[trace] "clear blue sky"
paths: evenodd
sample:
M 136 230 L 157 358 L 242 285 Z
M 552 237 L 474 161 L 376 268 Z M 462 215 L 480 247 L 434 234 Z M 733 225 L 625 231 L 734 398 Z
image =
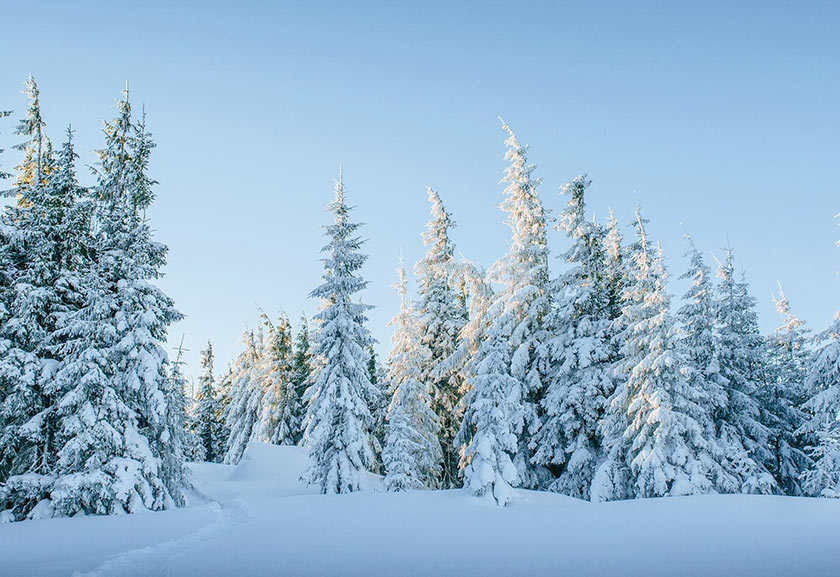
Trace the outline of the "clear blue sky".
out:
M 371 327 L 387 352 L 388 322 L 398 303 L 391 286 L 400 247 L 410 263 L 423 255 L 420 234 L 428 217 L 425 185 L 436 187 L 459 224 L 453 237 L 464 256 L 489 264 L 505 250 L 508 233 L 496 204 L 500 199 L 504 136 L 495 117 L 501 115 L 531 147 L 545 205 L 555 212 L 563 205 L 557 189 L 582 171 L 592 178 L 590 206 L 601 219 L 609 206 L 627 224 L 638 199 L 651 222 L 650 234 L 663 245 L 674 279 L 685 267 L 682 224 L 709 256 L 730 240 L 758 298 L 763 330 L 777 326 L 770 295 L 781 280 L 795 309 L 814 329 L 823 330 L 840 304 L 840 252 L 834 244 L 840 234 L 834 215 L 840 211 L 840 4 L 809 2 L 634 3 L 418 2 L 235 2 L 15 2 L 4 5 L 0 108 L 23 112 L 22 82 L 31 71 L 39 82 L 47 128 L 55 141 L 72 122 L 83 162 L 90 163 L 101 140 L 101 121 L 114 115 L 114 102 L 129 78 L 134 105 L 145 104 L 158 143 L 151 169 L 160 183 L 151 216 L 159 240 L 171 247 L 167 276 L 161 283 L 188 318 L 172 328 L 172 342 L 184 335 L 194 375 L 199 351 L 209 337 L 217 348 L 219 370 L 238 350 L 237 340 L 246 322 L 254 323 L 257 305 L 272 313 L 283 307 L 293 319 L 318 305 L 305 297 L 320 279 L 321 226 L 340 162 L 371 257 L 364 271 L 371 284 L 363 299 L 379 307 L 371 314 Z M 0 145 L 12 144 L 10 121 L 0 124 Z M 565 251 L 565 240 L 557 233 L 550 238 L 555 255 Z M 18 160 L 7 151 L 0 160 L 7 169 Z

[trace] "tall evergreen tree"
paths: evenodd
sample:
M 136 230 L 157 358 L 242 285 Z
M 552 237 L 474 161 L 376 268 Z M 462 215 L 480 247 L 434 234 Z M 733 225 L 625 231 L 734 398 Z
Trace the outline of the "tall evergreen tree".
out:
M 201 373 L 198 379 L 198 392 L 194 423 L 194 433 L 197 437 L 203 449 L 204 460 L 211 462 L 218 462 L 222 460 L 224 455 L 224 434 L 221 420 L 222 408 L 215 386 L 214 369 L 214 354 L 212 344 L 208 341 L 206 348 L 202 350 L 200 359 Z
M 706 408 L 713 422 L 705 432 L 709 452 L 716 466 L 709 470 L 713 489 L 721 493 L 734 493 L 740 491 L 740 479 L 732 469 L 732 462 L 741 462 L 745 455 L 740 443 L 729 444 L 727 440 L 718 436 L 716 420 L 726 411 L 727 398 L 726 391 L 727 380 L 721 375 L 715 332 L 715 305 L 711 271 L 690 236 L 686 233 L 685 237 L 689 245 L 688 257 L 690 262 L 689 269 L 679 278 L 692 282 L 683 298 L 684 303 L 678 311 L 677 316 L 680 326 L 679 346 L 685 360 L 683 372 L 688 387 L 705 395 Z
M 40 180 L 16 185 L 18 203 L 9 207 L 4 215 L 15 266 L 6 272 L 12 284 L 6 294 L 9 299 L 6 318 L 0 330 L 8 346 L 0 357 L 0 386 L 5 392 L 0 398 L 0 422 L 4 423 L 0 437 L 0 482 L 8 475 L 15 475 L 9 482 L 12 505 L 20 514 L 46 497 L 56 462 L 56 402 L 63 393 L 56 381 L 56 371 L 63 359 L 61 348 L 64 339 L 59 330 L 59 319 L 78 311 L 84 304 L 81 276 L 88 265 L 90 203 L 79 200 L 85 192 L 76 182 L 72 132 L 68 130 L 68 137 L 56 160 L 50 160 L 51 171 Z M 27 494 L 25 505 L 20 502 L 20 494 Z
M 468 311 L 468 320 L 460 332 L 458 344 L 452 355 L 440 361 L 440 370 L 463 374 L 463 381 L 459 392 L 460 400 L 455 408 L 455 418 L 459 428 L 454 440 L 455 450 L 459 457 L 457 476 L 452 482 L 457 486 L 463 483 L 464 467 L 468 464 L 461 456 L 465 444 L 469 439 L 469 431 L 463 430 L 463 417 L 470 399 L 468 393 L 480 367 L 470 362 L 476 355 L 482 343 L 486 342 L 486 336 L 492 320 L 488 314 L 495 295 L 484 267 L 463 260 L 454 265 L 456 283 L 460 288 L 458 296 Z
M 420 380 L 422 365 L 432 354 L 422 343 L 419 319 L 412 306 L 408 295 L 406 274 L 401 259 L 398 271 L 400 280 L 395 286 L 401 299 L 400 311 L 390 323 L 396 327 L 392 340 L 393 348 L 389 357 L 387 381 L 392 392 L 388 413 L 387 438 L 383 453 L 383 460 L 386 471 L 384 485 L 388 491 L 400 491 L 437 485 L 442 454 L 438 436 L 438 419 L 431 407 L 427 388 Z
M 801 486 L 806 495 L 840 498 L 840 311 L 838 311 L 831 326 L 823 333 L 818 336 L 824 344 L 817 352 L 808 372 L 805 383 L 805 392 L 808 400 L 802 405 L 807 419 L 797 432 L 811 442 L 807 452 L 813 460 L 812 466 L 801 475 Z
M 4 218 L 0 217 L 0 327 L 2 327 L 8 313 L 8 302 L 12 284 L 11 277 L 12 279 L 11 235 L 4 222 Z M 1 329 L 0 332 L 0 359 L 4 355 L 9 345 L 8 340 L 3 337 Z M 0 164 L 0 182 L 10 177 L 12 175 L 3 171 Z M 0 110 L 0 120 L 11 115 L 11 111 Z M 0 402 L 1 404 L 5 395 L 3 385 L 0 383 Z M 0 416 L 0 428 L 4 427 Z M 0 148 L 0 154 L 4 153 L 4 149 Z M 2 195 L 2 189 L 0 189 L 0 195 Z
M 382 455 L 385 445 L 387 433 L 387 419 L 388 409 L 391 397 L 389 389 L 389 384 L 374 347 L 370 345 L 367 350 L 369 358 L 367 368 L 370 381 L 378 391 L 375 404 L 370 406 L 370 411 L 373 417 L 374 424 L 372 428 L 371 443 L 374 453 L 374 464 L 372 468 L 373 472 L 384 475 L 384 464 L 382 460 Z
M 297 400 L 297 408 L 298 412 L 295 419 L 298 424 L 290 439 L 292 444 L 300 444 L 303 436 L 303 429 L 306 406 L 303 400 L 307 389 L 311 384 L 311 356 L 310 333 L 306 315 L 302 313 L 299 327 L 294 345 L 294 353 L 292 361 L 292 374 L 291 378 Z
M 802 405 L 808 417 L 797 433 L 813 440 L 808 452 L 814 464 L 801 475 L 801 487 L 806 495 L 840 498 L 840 313 L 838 313 L 832 326 L 821 336 L 827 341 L 818 352 L 805 381 L 808 400 Z
M 438 483 L 441 488 L 451 488 L 459 485 L 458 471 L 459 457 L 454 440 L 460 425 L 460 415 L 458 409 L 464 383 L 461 363 L 452 364 L 448 363 L 458 348 L 461 333 L 468 320 L 467 304 L 460 294 L 459 279 L 454 262 L 455 247 L 448 233 L 455 226 L 455 222 L 445 208 L 437 192 L 428 187 L 428 196 L 431 207 L 431 217 L 423 234 L 423 241 L 428 248 L 425 256 L 416 265 L 419 294 L 416 306 L 422 345 L 431 353 L 421 366 L 420 381 L 428 387 L 431 397 L 431 406 L 440 423 L 438 440 L 443 454 Z
M 465 399 L 466 409 L 457 441 L 466 445 L 462 457 L 466 486 L 476 495 L 491 494 L 499 505 L 505 505 L 513 497 L 509 488 L 519 485 L 533 488 L 539 481 L 539 474 L 531 463 L 529 439 L 538 429 L 537 403 L 543 391 L 547 370 L 544 320 L 549 307 L 545 212 L 536 190 L 538 183 L 531 175 L 535 167 L 527 163 L 526 152 L 508 126 L 502 125 L 508 134 L 506 159 L 510 161 L 503 182 L 507 183 L 505 198 L 500 207 L 508 216 L 508 223 L 512 230 L 512 239 L 509 250 L 488 272 L 489 278 L 502 286 L 488 309 L 489 325 L 486 336 L 471 360 L 471 388 Z
M 335 221 L 326 227 L 327 245 L 323 248 L 324 282 L 311 293 L 312 297 L 321 299 L 322 307 L 316 316 L 319 325 L 314 352 L 318 372 L 306 394 L 308 407 L 304 440 L 308 446 L 310 462 L 302 477 L 305 482 L 317 486 L 323 494 L 345 493 L 363 489 L 366 484 L 366 471 L 373 466 L 374 456 L 370 438 L 374 420 L 369 408 L 377 403 L 379 391 L 370 381 L 368 348 L 374 341 L 365 325 L 369 305 L 353 302 L 353 295 L 364 289 L 367 283 L 358 273 L 368 257 L 360 252 L 363 242 L 356 234 L 361 225 L 350 220 L 350 208 L 347 204 L 341 175 L 335 186 L 335 197 L 328 207 Z
M 568 196 L 568 207 L 560 214 L 559 229 L 567 233 L 573 243 L 563 259 L 571 267 L 552 283 L 553 306 L 547 322 L 552 336 L 547 343 L 552 367 L 546 394 L 542 400 L 543 424 L 533 443 L 535 450 L 534 462 L 552 468 L 555 477 L 547 488 L 578 498 L 589 499 L 591 483 L 600 457 L 601 441 L 598 425 L 605 413 L 608 398 L 612 395 L 614 384 L 611 370 L 615 357 L 609 314 L 609 297 L 603 229 L 597 224 L 586 220 L 584 195 L 590 181 L 583 175 L 564 187 L 563 194 Z
M 760 390 L 759 398 L 762 405 L 762 420 L 770 431 L 770 447 L 773 455 L 768 467 L 782 492 L 789 495 L 802 495 L 800 475 L 811 466 L 810 460 L 804 451 L 805 440 L 796 432 L 804 425 L 805 416 L 800 407 L 805 399 L 805 385 L 811 354 L 808 344 L 810 331 L 804 327 L 804 322 L 793 314 L 788 299 L 780 284 L 778 297 L 773 297 L 776 308 L 783 320 L 782 325 L 766 338 L 768 364 L 765 381 Z
M 769 449 L 769 430 L 762 422 L 761 407 L 758 400 L 759 387 L 764 377 L 765 362 L 764 345 L 759 331 L 754 299 L 749 293 L 748 286 L 744 279 L 738 280 L 735 276 L 733 251 L 727 247 L 725 260 L 718 265 L 719 284 L 715 300 L 716 329 L 715 334 L 721 375 L 726 381 L 727 400 L 724 411 L 718 415 L 718 429 L 722 442 L 731 447 L 741 446 L 740 457 L 732 462 L 734 472 L 741 479 L 741 493 L 770 493 L 778 489 L 775 481 L 764 465 L 772 461 L 772 454 Z
M 184 356 L 183 338 L 177 349 L 175 359 L 171 360 L 169 374 L 169 388 L 165 393 L 168 400 L 166 407 L 166 430 L 164 434 L 171 437 L 170 448 L 181 455 L 180 459 L 169 462 L 172 463 L 181 463 L 185 460 L 196 461 L 204 461 L 204 451 L 197 436 L 193 432 L 194 428 L 191 423 L 191 417 L 188 412 L 191 401 L 191 396 L 188 392 L 189 382 L 184 372 L 185 361 Z
M 262 405 L 261 421 L 258 426 L 260 436 L 267 442 L 275 444 L 294 444 L 294 437 L 300 426 L 298 419 L 300 413 L 299 406 L 300 401 L 292 382 L 292 360 L 293 353 L 291 325 L 283 314 L 274 325 L 263 314 L 268 333 L 268 338 L 264 355 L 265 370 L 263 372 L 265 396 Z
M 25 137 L 24 141 L 13 148 L 24 152 L 23 162 L 17 167 L 18 173 L 15 186 L 20 199 L 27 197 L 26 190 L 30 187 L 43 184 L 52 167 L 52 149 L 51 144 L 44 131 L 46 124 L 42 118 L 40 106 L 40 91 L 34 78 L 31 74 L 27 79 L 23 93 L 29 98 L 30 104 L 26 115 L 19 123 L 15 130 L 15 134 Z
M 721 469 L 718 452 L 708 439 L 714 437 L 714 422 L 708 411 L 708 392 L 692 387 L 685 374 L 686 360 L 677 344 L 676 330 L 669 309 L 669 297 L 666 291 L 666 274 L 660 250 L 654 250 L 647 238 L 644 221 L 638 209 L 636 215 L 637 238 L 628 255 L 631 267 L 622 294 L 624 305 L 617 325 L 623 330 L 618 336 L 622 357 L 617 366 L 616 374 L 623 377 L 612 398 L 604 429 L 607 458 L 598 470 L 593 487 L 593 500 L 686 495 L 712 492 L 714 478 Z
M 624 253 L 623 240 L 618 222 L 610 209 L 606 226 L 606 235 L 604 239 L 605 267 L 607 297 L 608 317 L 613 320 L 618 319 L 621 315 L 623 303 L 622 296 L 625 279 L 627 274 L 624 259 Z
M 43 414 L 49 403 L 46 392 L 48 375 L 43 374 L 44 363 L 53 360 L 46 340 L 55 332 L 55 316 L 65 307 L 56 284 L 66 273 L 67 242 L 79 239 L 78 231 L 68 231 L 69 215 L 79 195 L 79 187 L 75 183 L 73 143 L 68 140 L 70 173 L 73 179 L 72 188 L 61 187 L 57 181 L 47 182 L 48 168 L 54 161 L 47 151 L 38 87 L 31 75 L 23 92 L 30 98 L 30 106 L 14 132 L 27 139 L 14 148 L 24 151 L 24 160 L 18 167 L 18 177 L 11 191 L 17 202 L 4 208 L 4 245 L 2 249 L 3 281 L 0 337 L 3 353 L 0 362 L 1 397 L 0 420 L 4 425 L 0 435 L 0 483 L 8 474 L 37 468 L 44 474 L 49 467 L 47 440 L 51 435 L 51 424 L 41 418 L 27 426 L 30 420 Z M 76 232 L 66 239 L 56 238 L 58 233 Z
M 260 418 L 264 393 L 261 360 L 263 338 L 261 328 L 257 333 L 247 330 L 243 335 L 242 341 L 244 349 L 234 362 L 230 378 L 229 393 L 229 403 L 225 409 L 224 416 L 225 425 L 228 432 L 224 462 L 228 464 L 235 464 L 239 462 L 248 444 L 252 439 Z
M 231 431 L 226 419 L 229 409 L 231 403 L 233 374 L 232 365 L 228 365 L 227 369 L 219 379 L 217 385 L 217 396 L 221 410 L 220 415 L 221 429 L 222 433 L 221 462 L 223 462 L 227 451 L 227 444 L 230 437 Z

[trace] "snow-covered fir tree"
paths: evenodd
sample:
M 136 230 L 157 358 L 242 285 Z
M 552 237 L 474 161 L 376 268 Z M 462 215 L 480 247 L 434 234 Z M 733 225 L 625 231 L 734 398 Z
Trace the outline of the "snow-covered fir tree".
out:
M 808 454 L 813 460 L 810 468 L 801 474 L 801 486 L 806 495 L 840 498 L 840 311 L 838 311 L 831 326 L 823 333 L 818 336 L 823 345 L 817 352 L 806 376 L 805 389 L 807 400 L 802 407 L 805 413 L 805 421 L 797 433 L 809 441 Z
M 428 187 L 428 196 L 431 207 L 431 217 L 423 234 L 423 241 L 428 248 L 426 254 L 416 265 L 419 297 L 415 306 L 419 323 L 418 329 L 422 344 L 431 353 L 421 364 L 420 381 L 428 387 L 431 398 L 431 406 L 440 423 L 438 437 L 442 455 L 438 485 L 443 488 L 459 486 L 459 456 L 454 440 L 460 425 L 460 416 L 458 405 L 461 398 L 464 381 L 462 367 L 458 364 L 446 363 L 456 353 L 461 333 L 468 320 L 467 304 L 463 298 L 454 261 L 455 246 L 448 233 L 455 226 L 455 222 L 445 208 L 437 192 Z
M 52 406 L 61 393 L 55 385 L 55 373 L 61 357 L 57 349 L 61 342 L 56 319 L 78 309 L 84 304 L 77 276 L 87 263 L 89 204 L 79 202 L 83 192 L 75 177 L 75 154 L 70 131 L 56 162 L 44 160 L 51 170 L 44 172 L 42 180 L 16 184 L 17 203 L 7 208 L 4 216 L 14 266 L 6 270 L 6 277 L 11 283 L 7 291 L 6 317 L 0 329 L 7 346 L 0 357 L 0 386 L 5 392 L 0 398 L 0 482 L 13 475 L 9 482 L 12 501 L 17 500 L 31 482 L 32 505 L 46 498 L 45 488 L 50 482 L 55 463 L 55 448 L 56 423 Z M 27 149 L 37 149 L 34 140 Z M 32 153 L 32 162 L 36 162 L 37 153 Z
M 264 340 L 261 327 L 256 333 L 252 330 L 245 331 L 242 338 L 243 350 L 233 363 L 229 383 L 229 402 L 224 411 L 224 422 L 228 432 L 224 460 L 225 464 L 235 464 L 239 462 L 248 444 L 251 440 L 260 419 L 264 394 L 261 355 Z
M 622 296 L 625 278 L 627 274 L 624 259 L 624 253 L 623 240 L 618 221 L 610 209 L 606 225 L 606 235 L 604 239 L 605 267 L 608 314 L 609 318 L 615 320 L 621 316 L 622 308 Z
M 499 505 L 506 505 L 512 497 L 511 486 L 534 487 L 540 482 L 539 471 L 532 465 L 529 439 L 538 429 L 537 402 L 543 392 L 547 367 L 545 348 L 546 333 L 544 323 L 549 306 L 547 250 L 545 212 L 536 190 L 538 183 L 531 175 L 535 167 L 527 163 L 526 152 L 508 126 L 502 125 L 508 134 L 506 159 L 510 162 L 502 181 L 508 184 L 500 208 L 507 213 L 512 236 L 509 252 L 488 270 L 489 279 L 502 286 L 487 311 L 489 322 L 485 338 L 470 361 L 471 387 L 465 399 L 465 413 L 456 442 L 466 445 L 462 454 L 466 488 L 478 495 L 491 494 Z
M 226 417 L 228 413 L 231 400 L 231 388 L 233 377 L 232 363 L 230 363 L 218 381 L 216 389 L 217 391 L 217 396 L 221 410 L 220 414 L 222 447 L 220 452 L 221 458 L 221 462 L 224 462 L 224 457 L 227 452 L 227 443 L 230 436 L 230 429 L 227 422 Z
M 690 264 L 688 269 L 680 278 L 691 283 L 683 298 L 683 303 L 677 313 L 680 331 L 679 346 L 685 361 L 684 374 L 687 386 L 705 396 L 705 407 L 713 422 L 706 432 L 709 453 L 715 464 L 709 471 L 714 491 L 722 493 L 735 493 L 740 491 L 740 478 L 732 468 L 732 463 L 739 463 L 744 457 L 744 451 L 740 443 L 729 443 L 727 439 L 718 437 L 717 424 L 718 417 L 725 412 L 728 399 L 726 393 L 727 380 L 721 375 L 715 333 L 715 314 L 714 291 L 711 271 L 690 235 L 685 234 L 689 249 L 686 255 Z
M 813 441 L 808 452 L 813 462 L 810 468 L 803 472 L 801 478 L 801 487 L 806 495 L 840 498 L 840 313 L 838 313 L 832 326 L 821 336 L 827 341 L 817 353 L 814 361 L 811 366 L 805 382 L 808 399 L 803 406 L 807 418 L 797 433 Z
M 264 314 L 263 321 L 267 329 L 266 349 L 262 356 L 264 367 L 262 374 L 264 381 L 263 388 L 265 392 L 262 403 L 260 422 L 256 425 L 260 440 L 275 444 L 293 444 L 296 433 L 301 427 L 299 420 L 300 411 L 299 407 L 300 399 L 292 382 L 292 363 L 293 359 L 292 330 L 288 319 L 282 314 L 276 323 L 271 323 Z
M 589 499 L 590 489 L 601 451 L 601 440 L 598 425 L 606 410 L 607 400 L 613 392 L 612 364 L 615 360 L 615 348 L 612 342 L 612 321 L 609 317 L 609 291 L 604 248 L 604 230 L 594 222 L 586 220 L 584 195 L 590 181 L 582 175 L 564 187 L 563 192 L 568 198 L 568 206 L 559 216 L 559 228 L 568 235 L 573 244 L 563 258 L 570 267 L 552 283 L 553 305 L 547 323 L 552 335 L 547 342 L 552 367 L 545 396 L 542 400 L 543 424 L 532 442 L 535 449 L 534 462 L 552 468 L 555 477 L 547 487 L 551 490 L 582 499 Z
M 772 458 L 768 468 L 775 478 L 782 493 L 790 495 L 803 495 L 800 480 L 801 474 L 811 466 L 810 460 L 804 451 L 804 438 L 796 433 L 804 423 L 805 416 L 800 407 L 805 399 L 805 381 L 811 359 L 811 351 L 809 347 L 810 335 L 802 320 L 792 313 L 790 302 L 779 284 L 779 296 L 774 296 L 773 300 L 783 324 L 766 337 L 768 361 L 765 381 L 758 392 L 762 407 L 762 420 L 771 432 L 769 440 Z
M 462 456 L 466 437 L 461 435 L 463 418 L 469 399 L 467 395 L 479 367 L 469 362 L 473 358 L 484 341 L 492 319 L 488 314 L 495 295 L 484 268 L 468 261 L 461 261 L 454 264 L 454 279 L 459 289 L 458 297 L 468 310 L 468 321 L 461 330 L 457 346 L 452 355 L 440 361 L 440 371 L 463 375 L 463 381 L 459 392 L 460 400 L 455 408 L 455 419 L 459 427 L 454 440 L 456 453 L 459 458 L 457 476 L 452 482 L 457 486 L 462 485 L 465 462 Z
M 396 328 L 392 340 L 392 350 L 389 356 L 387 380 L 391 393 L 387 419 L 387 435 L 382 457 L 386 472 L 383 483 L 388 491 L 400 491 L 424 487 L 431 488 L 438 484 L 442 454 L 438 434 L 438 417 L 431 408 L 427 387 L 420 381 L 422 364 L 431 356 L 431 352 L 423 345 L 421 327 L 418 316 L 412 306 L 408 294 L 406 273 L 401 258 L 398 270 L 399 280 L 395 286 L 401 299 L 400 310 L 390 323 Z
M 623 378 L 610 401 L 610 409 L 605 420 L 604 439 L 607 457 L 598 470 L 592 489 L 592 500 L 689 495 L 713 492 L 713 479 L 721 468 L 715 448 L 710 445 L 709 437 L 714 438 L 714 422 L 708 410 L 708 398 L 705 391 L 693 388 L 686 377 L 686 361 L 677 345 L 677 334 L 669 309 L 669 297 L 666 291 L 666 276 L 661 251 L 653 248 L 646 235 L 645 222 L 637 208 L 636 217 L 636 242 L 631 245 L 628 255 L 630 270 L 622 293 L 624 306 L 617 324 L 623 330 L 619 335 L 622 357 L 616 367 L 616 375 Z
M 3 287 L 3 322 L 0 328 L 3 353 L 0 357 L 0 422 L 4 423 L 0 435 L 0 483 L 10 474 L 38 471 L 46 475 L 51 467 L 49 442 L 54 433 L 54 423 L 43 417 L 51 401 L 47 393 L 53 376 L 55 356 L 49 349 L 48 339 L 54 338 L 56 315 L 67 307 L 59 284 L 64 283 L 69 272 L 67 265 L 80 250 L 72 244 L 86 234 L 85 225 L 74 208 L 81 189 L 75 182 L 75 156 L 69 136 L 65 150 L 71 157 L 62 159 L 65 167 L 61 180 L 47 177 L 54 164 L 43 129 L 38 88 L 31 75 L 23 92 L 30 98 L 30 106 L 14 133 L 26 138 L 16 148 L 23 151 L 24 161 L 17 167 L 18 175 L 11 193 L 15 198 L 14 204 L 4 208 Z
M 201 373 L 198 379 L 198 390 L 196 406 L 193 418 L 193 432 L 198 439 L 202 447 L 204 460 L 212 462 L 220 462 L 224 456 L 224 447 L 225 441 L 222 423 L 222 406 L 217 393 L 215 379 L 213 374 L 214 366 L 214 355 L 212 343 L 208 341 L 206 348 L 201 351 L 200 359 Z
M 311 383 L 311 355 L 310 332 L 306 315 L 302 314 L 294 345 L 294 352 L 292 360 L 292 369 L 291 382 L 298 400 L 297 407 L 298 412 L 295 419 L 298 424 L 290 439 L 291 444 L 300 444 L 303 434 L 304 419 L 306 411 L 306 406 L 303 400 L 307 389 Z
M 25 140 L 13 147 L 23 152 L 23 160 L 17 168 L 17 176 L 15 184 L 18 196 L 25 196 L 25 192 L 29 187 L 43 184 L 52 167 L 52 148 L 51 143 L 44 130 L 46 125 L 41 114 L 40 103 L 40 91 L 34 78 L 31 74 L 26 81 L 23 93 L 29 98 L 30 104 L 25 117 L 19 123 L 15 130 L 15 134 L 23 136 Z
M 168 400 L 166 417 L 169 432 L 173 440 L 173 449 L 181 451 L 184 460 L 196 462 L 205 460 L 205 454 L 199 438 L 195 433 L 190 412 L 192 401 L 192 397 L 188 391 L 190 384 L 184 372 L 185 363 L 184 358 L 183 335 L 181 341 L 177 348 L 175 358 L 170 361 Z
M 374 453 L 374 461 L 373 472 L 384 475 L 384 465 L 382 461 L 382 452 L 385 446 L 387 431 L 387 419 L 388 409 L 391 397 L 387 378 L 385 372 L 373 345 L 368 347 L 368 373 L 370 381 L 379 391 L 375 404 L 369 407 L 375 423 L 372 428 L 371 442 Z
M 152 240 L 150 226 L 143 215 L 153 200 L 153 181 L 147 175 L 149 156 L 154 145 L 143 121 L 133 122 L 127 97 L 119 102 L 119 117 L 105 125 L 106 146 L 99 154 L 98 181 L 93 193 L 96 221 L 92 249 L 96 259 L 82 275 L 84 306 L 57 316 L 59 345 L 54 349 L 58 358 L 53 385 L 56 396 L 50 416 L 57 427 L 53 442 L 57 450 L 49 481 L 48 496 L 36 505 L 37 515 L 101 514 L 165 508 L 184 504 L 186 483 L 183 458 L 173 427 L 169 405 L 172 401 L 167 356 L 161 344 L 166 338 L 167 326 L 180 318 L 171 300 L 153 284 L 165 262 L 166 247 Z
M 754 299 L 749 293 L 748 286 L 744 279 L 736 280 L 733 251 L 727 247 L 725 259 L 718 266 L 719 283 L 716 291 L 715 304 L 716 328 L 715 337 L 721 376 L 725 379 L 727 400 L 725 408 L 717 417 L 717 426 L 721 441 L 739 455 L 732 463 L 733 471 L 740 479 L 741 486 L 740 491 L 746 493 L 771 493 L 777 490 L 777 484 L 765 466 L 772 461 L 769 440 L 770 431 L 762 422 L 761 406 L 758 400 L 759 388 L 764 377 L 765 361 L 764 344 L 759 331 Z M 735 450 L 740 445 L 744 451 Z
M 374 341 L 365 325 L 370 305 L 354 302 L 353 295 L 364 289 L 367 283 L 358 273 L 368 257 L 361 252 L 363 241 L 357 234 L 360 224 L 351 221 L 342 179 L 340 175 L 335 188 L 335 199 L 327 206 L 335 221 L 325 228 L 329 243 L 323 248 L 324 282 L 311 293 L 312 298 L 321 298 L 322 307 L 315 317 L 318 323 L 314 353 L 317 372 L 305 398 L 308 403 L 304 440 L 308 448 L 309 464 L 301 479 L 328 494 L 352 492 L 365 488 L 367 471 L 375 464 L 371 436 L 374 420 L 370 408 L 378 402 L 379 389 L 370 382 L 368 348 Z
M 4 323 L 6 322 L 13 284 L 13 257 L 11 229 L 7 227 L 5 214 L 0 213 L 0 358 L 4 358 L 10 345 L 9 341 L 4 334 Z M 6 394 L 6 389 L 9 384 L 0 374 L 0 405 L 4 401 Z M 10 177 L 10 173 L 5 172 L 0 163 L 0 183 Z M 0 121 L 13 113 L 8 110 L 0 110 Z M 2 413 L 0 413 L 0 435 L 4 428 Z M 2 463 L 0 463 L 0 483 L 4 477 Z M 0 155 L 4 152 L 4 148 L 0 148 Z

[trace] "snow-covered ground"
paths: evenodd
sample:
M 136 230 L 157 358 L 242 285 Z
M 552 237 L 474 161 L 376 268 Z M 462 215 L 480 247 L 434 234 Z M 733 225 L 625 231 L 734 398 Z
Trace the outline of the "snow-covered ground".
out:
M 0 525 L 0 577 L 93 575 L 98 576 L 256 577 L 261 576 L 483 576 L 553 575 L 588 576 L 840 576 L 840 501 L 782 497 L 726 496 L 656 499 L 594 504 L 550 494 L 518 490 L 513 505 L 503 509 L 461 491 L 413 492 L 398 494 L 371 492 L 337 496 L 320 496 L 297 481 L 306 459 L 302 449 L 252 443 L 239 466 L 192 464 L 198 494 L 189 509 L 126 516 L 41 520 Z

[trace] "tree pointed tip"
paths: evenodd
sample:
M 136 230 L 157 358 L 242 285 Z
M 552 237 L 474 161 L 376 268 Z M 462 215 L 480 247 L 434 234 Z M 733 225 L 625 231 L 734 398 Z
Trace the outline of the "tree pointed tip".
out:
M 511 127 L 509 126 L 501 116 L 497 117 L 500 122 L 502 126 L 502 129 L 510 135 L 510 136 L 515 138 L 515 134 Z

